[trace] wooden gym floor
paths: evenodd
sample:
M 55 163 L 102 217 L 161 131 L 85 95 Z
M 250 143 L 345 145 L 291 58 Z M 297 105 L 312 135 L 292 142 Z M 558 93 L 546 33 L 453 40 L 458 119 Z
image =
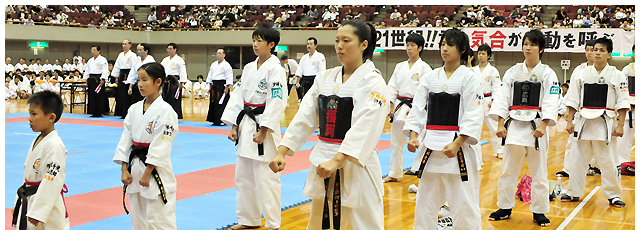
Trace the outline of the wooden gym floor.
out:
M 558 198 L 551 202 L 551 211 L 546 215 L 551 221 L 551 225 L 548 229 L 606 229 L 610 230 L 619 229 L 635 229 L 635 177 L 622 175 L 622 182 L 623 193 L 621 198 L 627 203 L 626 208 L 615 208 L 611 207 L 601 189 L 597 190 L 588 200 L 584 201 L 592 191 L 601 185 L 599 176 L 588 176 L 585 193 L 581 198 L 582 202 L 572 202 L 568 203 L 560 202 Z M 487 221 L 489 214 L 498 209 L 496 191 L 498 179 L 501 173 L 502 160 L 492 156 L 492 148 L 489 143 L 482 147 L 484 164 L 483 169 L 480 173 L 480 204 L 482 219 L 482 229 L 540 229 L 532 220 L 532 215 L 527 204 L 517 201 L 510 220 L 498 221 Z M 414 176 L 405 176 L 397 182 L 384 184 L 385 194 L 383 198 L 384 207 L 385 229 L 394 230 L 413 229 L 415 201 L 416 197 L 415 193 L 408 193 L 408 185 L 413 184 L 418 184 L 418 179 Z M 548 179 L 556 181 L 555 172 L 562 169 L 565 148 L 568 136 L 567 132 L 556 132 L 554 127 L 549 129 L 550 147 L 548 158 Z M 307 203 L 287 210 L 282 213 L 282 230 L 300 230 L 305 229 L 309 219 L 311 204 Z M 184 120 L 205 122 L 208 109 L 208 99 L 199 99 L 183 98 L 183 112 Z M 281 126 L 286 128 L 298 109 L 296 92 L 290 92 L 289 105 L 281 122 Z M 27 112 L 26 99 L 5 101 L 5 113 L 14 113 Z M 489 131 L 485 125 L 482 132 L 482 140 L 489 140 Z M 520 175 L 528 174 L 528 169 L 525 163 Z M 567 188 L 569 178 L 563 178 L 563 189 Z M 82 107 L 78 106 L 73 109 L 74 113 L 82 113 Z M 390 133 L 390 123 L 386 123 L 384 133 Z M 69 113 L 69 108 L 65 107 L 64 113 Z M 635 161 L 635 149 L 631 159 Z M 112 105 L 114 98 L 110 98 Z

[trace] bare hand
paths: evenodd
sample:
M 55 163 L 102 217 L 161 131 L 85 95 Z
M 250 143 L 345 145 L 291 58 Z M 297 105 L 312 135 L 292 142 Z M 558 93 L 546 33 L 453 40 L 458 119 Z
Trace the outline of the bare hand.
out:
M 286 165 L 286 160 L 282 157 L 276 156 L 269 164 L 270 169 L 275 173 L 276 173 L 280 172 L 284 170 Z
M 296 83 L 296 88 L 299 88 L 300 86 L 300 84 L 298 83 Z
M 237 139 L 237 126 L 233 126 L 233 127 L 228 135 L 228 139 L 235 142 Z
M 132 90 L 130 87 L 128 90 L 128 94 L 131 95 L 132 94 Z
M 100 82 L 100 84 L 105 84 L 105 80 L 103 79 L 101 79 Z
M 394 111 L 392 110 L 391 109 L 388 115 L 390 117 L 392 117 L 394 115 Z
M 444 155 L 450 158 L 455 158 L 458 151 L 460 147 L 460 145 L 458 145 L 455 141 L 453 142 L 448 144 L 444 147 L 443 151 Z
M 36 226 L 41 222 L 32 218 L 28 217 L 28 221 L 35 226 Z
M 144 187 L 149 187 L 150 175 L 151 177 L 150 173 L 148 173 L 144 172 L 140 180 L 139 181 L 140 185 Z
M 534 137 L 539 138 L 543 137 L 546 133 L 546 128 L 539 127 L 534 131 L 533 135 Z
M 496 132 L 496 136 L 500 138 L 505 138 L 507 134 L 507 131 L 505 127 L 503 126 L 499 126 Z
M 229 88 L 231 88 L 227 86 L 226 88 L 225 86 L 224 93 L 227 94 L 229 92 Z
M 339 163 L 333 159 L 326 162 L 320 164 L 317 168 L 317 175 L 322 178 L 324 179 L 328 178 L 338 169 L 339 165 Z
M 566 130 L 569 134 L 573 134 L 575 132 L 574 127 L 574 125 L 572 121 L 568 121 L 567 119 L 567 123 Z
M 488 108 L 491 108 L 491 106 L 493 102 L 493 101 L 492 99 L 488 105 Z
M 263 143 L 265 138 L 266 138 L 266 134 L 263 134 L 263 132 L 259 131 L 253 134 L 253 141 L 258 144 L 262 144 Z
M 624 132 L 624 130 L 623 125 L 617 125 L 614 130 L 612 135 L 614 136 L 621 137 L 623 136 Z M 621 124 L 624 124 L 624 122 L 621 122 Z
M 132 182 L 132 177 L 130 173 L 128 171 L 124 170 L 123 172 L 122 170 L 122 176 L 121 180 L 124 185 L 130 185 Z
M 417 152 L 415 151 L 419 148 L 419 144 L 420 144 L 418 140 L 416 139 L 412 139 L 408 142 L 407 147 L 410 152 Z

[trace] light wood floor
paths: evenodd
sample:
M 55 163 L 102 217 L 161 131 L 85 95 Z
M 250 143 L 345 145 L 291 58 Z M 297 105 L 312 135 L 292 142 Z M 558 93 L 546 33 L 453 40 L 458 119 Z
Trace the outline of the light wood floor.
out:
M 571 219 L 567 219 L 580 203 L 576 202 L 566 203 L 560 202 L 558 198 L 551 203 L 551 209 L 547 216 L 551 221 L 551 226 L 547 229 L 556 229 L 561 226 L 563 222 L 568 221 L 563 229 L 605 229 L 609 230 L 620 229 L 635 229 L 635 176 L 622 176 L 623 193 L 621 198 L 627 203 L 627 208 L 613 208 L 609 206 L 606 197 L 600 188 Z M 527 204 L 517 201 L 511 219 L 495 222 L 487 220 L 489 214 L 497 209 L 496 187 L 501 171 L 502 161 L 492 156 L 492 148 L 490 144 L 482 146 L 484 166 L 484 170 L 480 172 L 480 203 L 482 218 L 482 229 L 515 229 L 522 230 L 540 228 L 532 222 L 532 215 Z M 408 192 L 408 185 L 413 184 L 418 184 L 418 179 L 414 176 L 404 176 L 399 182 L 384 184 L 385 194 L 383 199 L 384 207 L 385 228 L 390 230 L 413 229 L 415 203 L 416 195 Z M 565 147 L 568 136 L 567 132 L 557 133 L 553 127 L 550 131 L 550 148 L 548 158 L 548 180 L 556 180 L 555 173 L 562 169 Z M 282 230 L 288 230 L 305 229 L 309 219 L 310 211 L 310 202 L 287 210 L 282 213 Z M 208 109 L 208 99 L 197 99 L 183 98 L 183 110 L 184 120 L 193 121 L 205 121 Z M 287 127 L 298 108 L 297 97 L 294 89 L 289 100 L 289 105 L 281 122 L 282 127 Z M 26 100 L 5 101 L 5 113 L 27 112 Z M 601 185 L 599 176 L 588 176 L 584 199 L 596 186 Z M 485 125 L 482 134 L 482 140 L 489 140 L 489 131 Z M 528 174 L 528 169 L 525 163 L 520 175 Z M 383 133 L 389 133 L 390 124 L 386 123 Z M 568 179 L 563 177 L 563 189 L 567 187 Z M 83 108 L 79 107 L 74 108 L 74 113 L 81 113 Z M 69 112 L 68 106 L 63 112 Z M 634 152 L 631 160 L 635 159 Z

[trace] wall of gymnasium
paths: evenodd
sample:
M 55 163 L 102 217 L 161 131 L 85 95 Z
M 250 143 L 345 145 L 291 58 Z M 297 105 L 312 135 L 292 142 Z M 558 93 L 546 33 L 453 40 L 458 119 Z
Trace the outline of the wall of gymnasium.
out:
M 131 39 L 134 44 L 144 42 L 150 44 L 151 50 L 150 54 L 159 62 L 166 56 L 166 44 L 173 42 L 177 43 L 179 47 L 178 54 L 182 56 L 187 64 L 187 72 L 191 80 L 196 80 L 197 75 L 207 76 L 210 64 L 216 60 L 215 53 L 218 48 L 227 46 L 240 48 L 239 55 L 242 62 L 247 62 L 256 57 L 242 54 L 251 53 L 251 31 L 129 31 L 43 26 L 34 26 L 5 24 L 5 56 L 11 57 L 14 64 L 22 57 L 28 59 L 34 58 L 48 59 L 53 64 L 54 59 L 60 59 L 62 64 L 65 58 L 72 58 L 74 50 L 79 50 L 81 55 L 85 58 L 91 57 L 90 49 L 93 44 L 101 45 L 102 55 L 109 59 L 115 60 L 122 49 L 121 44 L 124 39 Z M 298 53 L 306 53 L 306 39 L 311 36 L 316 37 L 319 42 L 318 51 L 324 54 L 327 60 L 327 68 L 335 67 L 340 65 L 333 46 L 334 42 L 335 31 L 329 30 L 313 30 L 297 31 L 283 30 L 281 34 L 280 45 L 288 46 L 288 52 L 278 52 L 278 56 L 285 54 L 292 58 L 296 59 Z M 558 76 L 559 80 L 563 82 L 569 78 L 574 67 L 586 61 L 584 53 L 544 53 L 541 61 L 553 68 Z M 372 59 L 387 81 L 390 77 L 396 64 L 407 59 L 406 52 L 402 50 L 388 50 L 381 53 L 375 53 Z M 502 75 L 513 65 L 524 60 L 522 52 L 494 52 L 492 63 Z M 439 51 L 424 51 L 420 57 L 433 68 L 442 67 Z M 49 41 L 49 48 L 38 48 L 38 55 L 34 55 L 33 48 L 28 47 L 28 41 Z M 608 62 L 620 69 L 632 61 L 631 58 L 614 57 Z M 565 79 L 564 71 L 560 66 L 561 60 L 571 59 L 571 68 L 567 71 Z M 234 69 L 234 76 L 242 73 L 241 67 Z

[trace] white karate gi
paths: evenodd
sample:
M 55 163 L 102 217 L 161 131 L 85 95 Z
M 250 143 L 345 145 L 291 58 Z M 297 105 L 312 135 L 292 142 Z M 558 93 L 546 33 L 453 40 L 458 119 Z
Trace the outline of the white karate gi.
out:
M 528 163 L 528 168 L 533 180 L 531 186 L 532 202 L 529 209 L 534 213 L 544 214 L 549 212 L 550 208 L 548 197 L 549 193 L 547 174 L 547 159 L 549 142 L 548 137 L 549 128 L 547 128 L 544 136 L 538 138 L 539 150 L 535 150 L 533 130 L 530 120 L 533 120 L 538 128 L 542 120 L 549 119 L 548 126 L 556 126 L 559 89 L 557 76 L 550 67 L 539 62 L 530 73 L 524 63 L 518 63 L 505 72 L 503 82 L 495 96 L 489 115 L 492 119 L 496 120 L 509 117 L 513 119 L 507 129 L 507 135 L 504 149 L 502 174 L 498 182 L 497 195 L 498 200 L 497 204 L 500 209 L 511 209 L 515 207 L 515 196 L 518 178 L 525 159 Z M 513 88 L 517 77 L 529 79 L 535 75 L 541 85 L 539 106 L 541 110 L 527 110 L 509 109 L 513 104 Z
M 159 96 L 144 113 L 143 108 L 145 99 L 130 106 L 124 121 L 124 130 L 115 152 L 113 161 L 118 164 L 129 163 L 131 168 L 132 183 L 127 188 L 126 193 L 129 194 L 130 216 L 134 230 L 161 229 L 177 229 L 175 213 L 176 191 L 177 184 L 170 158 L 172 143 L 179 131 L 177 116 L 170 105 Z M 128 161 L 132 148 L 133 142 L 144 143 L 150 143 L 146 163 L 154 165 L 160 177 L 166 193 L 167 204 L 163 204 L 158 184 L 152 176 L 147 187 L 140 186 L 139 181 L 147 168 L 139 158 L 134 158 L 133 163 Z
M 204 98 L 208 96 L 209 84 L 208 84 L 205 82 L 199 83 L 201 82 L 196 82 L 194 83 L 193 84 L 193 88 L 194 96 L 198 96 L 199 97 Z
M 127 51 L 126 54 L 123 50 L 123 52 L 120 52 L 116 60 L 116 62 L 111 73 L 111 76 L 115 77 L 119 77 L 121 68 L 122 69 L 132 69 L 133 63 L 137 57 L 136 53 L 132 51 Z M 124 82 L 124 79 L 117 79 L 121 82 Z
M 633 129 L 629 125 L 629 119 L 630 121 L 629 113 L 626 114 L 625 119 L 624 131 L 624 135 L 618 139 L 618 147 L 619 163 L 630 162 L 631 150 L 634 144 L 635 131 L 636 123 L 635 111 L 633 111 L 631 119 L 633 122 Z M 627 80 L 629 76 L 635 76 L 635 71 L 636 67 L 635 62 L 625 66 L 622 72 L 627 78 Z M 635 96 L 631 97 L 630 94 L 630 104 L 635 106 Z
M 500 78 L 500 75 L 498 70 L 490 64 L 487 65 L 482 72 L 478 66 L 473 67 L 473 68 L 479 76 L 482 85 L 481 88 L 482 92 L 484 95 L 483 106 L 484 104 L 484 122 L 487 126 L 489 130 L 490 134 L 490 139 L 493 151 L 493 155 L 502 154 L 504 153 L 503 148 L 501 144 L 501 139 L 496 136 L 497 125 L 498 125 L 497 121 L 490 118 L 489 115 L 489 105 L 493 99 L 493 93 L 497 92 L 498 89 L 502 82 Z M 478 155 L 483 156 L 480 152 Z
M 17 97 L 17 93 L 16 92 L 11 90 L 9 87 L 5 87 L 5 100 L 14 99 L 18 98 Z
M 41 182 L 36 193 L 28 198 L 28 202 L 27 217 L 41 221 L 36 228 L 27 220 L 27 229 L 31 230 L 36 229 L 57 230 L 70 228 L 69 219 L 65 217 L 67 213 L 61 193 L 66 175 L 66 150 L 64 144 L 58 135 L 57 130 L 53 130 L 41 140 L 39 144 L 33 149 L 36 139 L 30 145 L 24 166 L 24 180 L 31 182 Z M 20 227 L 20 218 L 18 218 L 16 230 Z M 22 210 L 16 209 L 16 213 Z
M 420 146 L 417 152 L 421 160 L 428 148 L 433 151 L 424 168 L 417 194 L 414 230 L 437 230 L 438 210 L 447 200 L 451 209 L 455 229 L 480 229 L 481 225 L 479 201 L 479 176 L 476 163 L 476 154 L 470 145 L 476 144 L 479 140 L 482 127 L 483 114 L 481 85 L 478 78 L 470 67 L 459 66 L 448 80 L 443 67 L 435 69 L 421 78 L 414 97 L 413 106 L 408 115 L 403 131 L 409 137 L 411 131 L 419 133 L 426 128 L 428 111 L 427 106 L 429 92 L 460 93 L 460 103 L 458 119 L 459 131 L 434 130 L 428 129 L 424 138 L 420 139 Z M 467 141 L 461 146 L 467 167 L 468 181 L 462 181 L 457 157 L 449 158 L 443 154 L 442 150 L 448 144 L 453 142 L 455 135 L 468 135 Z M 415 161 L 411 171 L 418 171 L 422 161 Z
M 26 64 L 17 63 L 15 66 L 15 69 L 19 69 L 22 72 L 26 70 L 24 69 L 28 69 L 28 65 Z
M 267 164 L 275 157 L 277 143 L 281 142 L 280 121 L 285 111 L 287 100 L 286 77 L 277 57 L 273 55 L 262 64 L 258 70 L 257 66 L 258 58 L 254 61 L 247 64 L 243 70 L 241 81 L 236 84 L 236 88 L 231 92 L 230 99 L 220 119 L 228 125 L 238 125 L 238 139 L 239 138 L 236 152 L 237 158 L 235 175 L 237 215 L 239 225 L 257 226 L 261 225 L 261 208 L 265 218 L 265 228 L 279 228 L 281 223 L 281 190 L 280 173 L 273 173 Z M 239 125 L 235 121 L 245 105 L 264 105 L 265 109 L 263 113 L 255 116 L 259 126 L 269 128 L 263 143 L 264 153 L 263 157 L 258 155 L 258 144 L 253 141 L 253 136 L 256 132 L 256 123 L 250 117 L 245 115 Z
M 54 84 L 49 81 L 45 81 L 44 83 L 40 83 L 40 88 L 43 90 L 48 90 L 54 92 L 59 93 L 60 91 L 58 84 L 59 83 Z
M 11 72 L 15 70 L 16 69 L 13 64 L 9 63 L 10 64 L 6 64 L 5 67 L 5 73 Z
M 571 134 L 567 139 L 567 143 L 565 152 L 564 157 L 563 167 L 563 171 L 567 172 L 569 171 L 568 169 L 571 165 L 569 161 L 570 157 L 571 149 L 575 141 L 575 137 Z M 586 61 L 575 68 L 574 69 L 571 75 L 571 79 L 573 79 L 578 73 L 589 65 Z M 579 115 L 579 111 L 575 113 L 573 121 L 566 121 L 568 122 L 572 122 L 575 126 L 576 119 Z M 564 104 L 564 97 L 563 99 L 563 106 L 567 107 Z
M 52 70 L 53 66 L 50 64 L 45 64 L 43 65 L 42 66 L 42 71 L 46 71 L 44 72 Z
M 152 55 L 147 55 L 144 61 L 141 60 L 141 57 L 136 57 L 132 65 L 132 68 L 125 82 L 125 84 L 134 84 L 137 82 L 138 78 L 138 69 L 143 65 L 147 63 L 155 62 L 155 60 Z
M 166 75 L 174 75 L 179 76 L 178 82 L 184 83 L 188 81 L 185 63 L 183 59 L 179 55 L 175 55 L 172 59 L 170 56 L 165 57 L 162 61 L 161 63 L 165 69 L 165 70 Z
M 96 58 L 93 57 L 87 60 L 87 71 L 84 71 L 83 78 L 85 80 L 89 79 L 91 73 L 92 74 L 101 74 L 100 80 L 107 80 L 108 78 L 108 64 L 107 60 L 104 56 L 100 55 Z
M 52 70 L 55 71 L 55 70 L 62 71 L 62 67 L 60 65 L 54 64 L 52 66 Z
M 62 70 L 65 71 L 70 71 L 75 70 L 75 67 L 72 67 L 75 65 L 66 63 L 64 64 L 63 65 Z
M 225 60 L 224 60 L 220 63 L 219 64 L 217 60 L 211 64 L 209 72 L 205 82 L 210 83 L 214 80 L 224 80 L 226 81 L 225 86 L 229 86 L 233 85 L 233 72 L 232 68 L 229 63 Z
M 621 184 L 620 175 L 617 167 L 621 164 L 616 153 L 617 149 L 617 138 L 612 139 L 612 134 L 616 124 L 616 111 L 630 108 L 627 79 L 624 74 L 613 66 L 607 65 L 599 74 L 593 65 L 582 70 L 571 80 L 570 87 L 564 101 L 565 105 L 573 108 L 580 112 L 579 117 L 576 117 L 575 131 L 578 135 L 573 145 L 570 159 L 571 165 L 569 169 L 570 179 L 566 194 L 573 197 L 579 197 L 584 195 L 588 165 L 595 154 L 601 173 L 601 179 L 603 191 L 607 198 L 621 197 Z M 589 92 L 583 92 L 583 84 L 590 83 L 589 78 L 602 78 L 610 87 L 608 97 L 615 96 L 611 98 L 612 110 L 583 108 L 583 94 Z
M 304 196 L 312 198 L 311 215 L 307 230 L 319 230 L 322 226 L 323 213 L 326 191 L 324 185 L 324 180 L 317 175 L 317 166 L 330 160 L 339 152 L 349 156 L 348 160 L 341 169 L 341 229 L 346 229 L 347 225 L 354 230 L 364 229 L 369 230 L 384 229 L 384 216 L 382 198 L 384 194 L 380 164 L 375 147 L 379 141 L 389 108 L 388 100 L 390 99 L 388 89 L 382 76 L 364 63 L 343 84 L 342 75 L 342 66 L 319 72 L 307 96 L 303 98 L 298 111 L 289 126 L 280 145 L 285 146 L 292 150 L 287 154 L 292 155 L 296 152 L 305 144 L 307 139 L 319 126 L 318 101 L 319 95 L 336 95 L 343 98 L 352 97 L 353 105 L 350 128 L 346 133 L 341 144 L 319 140 L 312 149 L 309 159 L 312 165 L 309 171 L 303 192 Z M 333 194 L 333 182 L 327 192 Z M 335 180 L 336 173 L 330 177 L 330 182 Z M 331 198 L 328 206 L 333 207 Z
M 40 74 L 38 73 L 44 70 L 43 69 L 42 65 L 38 64 L 33 64 L 28 66 L 29 70 L 30 70 L 36 73 L 36 74 Z
M 298 67 L 295 73 L 295 75 L 299 77 L 308 76 L 312 76 L 316 75 L 321 71 L 326 70 L 326 60 L 324 55 L 317 51 L 311 56 L 309 56 L 309 53 L 305 54 L 301 59 Z
M 405 61 L 397 64 L 392 75 L 389 80 L 388 85 L 390 96 L 389 101 L 394 103 L 394 107 L 396 107 L 402 102 L 396 98 L 398 98 L 398 96 L 410 99 L 414 97 L 417 86 L 418 87 L 420 77 L 425 75 L 432 71 L 432 68 L 420 58 L 419 58 L 410 69 L 409 62 Z M 405 104 L 397 109 L 394 114 L 393 121 L 391 125 L 391 145 L 392 153 L 390 162 L 389 177 L 395 178 L 399 178 L 403 177 L 403 147 L 407 139 L 402 130 L 410 107 Z

